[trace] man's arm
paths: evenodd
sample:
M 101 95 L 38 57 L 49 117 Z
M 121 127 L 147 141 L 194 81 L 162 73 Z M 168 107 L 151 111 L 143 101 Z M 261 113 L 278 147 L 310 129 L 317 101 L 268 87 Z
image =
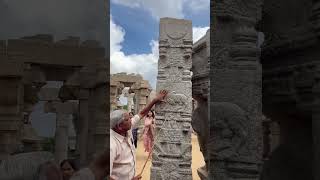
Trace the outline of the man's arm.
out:
M 155 104 L 159 102 L 163 101 L 164 97 L 169 93 L 165 90 L 161 90 L 157 96 L 149 103 L 147 104 L 145 108 L 140 111 L 138 115 L 139 115 L 140 119 L 147 115 L 148 113 Z

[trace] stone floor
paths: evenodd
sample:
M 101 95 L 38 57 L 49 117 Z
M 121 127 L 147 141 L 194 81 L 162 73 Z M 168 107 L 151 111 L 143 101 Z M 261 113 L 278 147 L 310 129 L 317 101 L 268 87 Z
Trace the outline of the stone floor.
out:
M 202 154 L 200 151 L 199 145 L 198 142 L 196 135 L 192 134 L 192 166 L 193 180 L 200 180 L 200 179 L 197 173 L 197 169 L 205 164 L 204 161 Z M 138 142 L 138 147 L 136 153 L 138 154 L 136 155 L 137 161 L 137 173 L 140 173 L 142 169 L 146 159 L 147 159 L 148 153 L 144 152 L 143 142 L 141 138 Z M 142 175 L 142 180 L 149 180 L 150 178 L 150 174 L 151 160 L 149 160 L 146 165 L 146 166 Z

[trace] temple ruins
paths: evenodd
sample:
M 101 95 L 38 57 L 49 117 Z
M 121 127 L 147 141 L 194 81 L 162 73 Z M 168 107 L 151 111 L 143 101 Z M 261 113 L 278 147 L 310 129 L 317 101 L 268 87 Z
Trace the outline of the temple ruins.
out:
M 119 100 L 121 94 L 123 94 L 127 99 L 128 105 L 128 110 L 129 112 L 133 111 L 136 114 L 143 108 L 145 107 L 149 100 L 149 96 L 152 90 L 150 85 L 148 81 L 143 79 L 142 75 L 136 74 L 118 73 L 116 74 L 111 74 L 110 79 L 110 105 L 111 111 L 117 109 L 118 105 L 117 104 Z M 127 88 L 126 92 L 123 92 L 127 86 L 128 90 Z
M 76 146 L 76 156 L 80 161 L 80 165 L 87 165 L 94 155 L 105 149 L 108 128 L 107 115 L 108 104 L 106 100 L 109 94 L 108 89 L 109 79 L 108 68 L 105 55 L 105 48 L 100 45 L 98 41 L 90 40 L 82 41 L 77 37 L 69 37 L 63 40 L 55 41 L 53 36 L 42 34 L 33 36 L 23 37 L 19 39 L 0 40 L 0 81 L 2 89 L 0 96 L 0 160 L 4 160 L 11 155 L 24 152 L 41 151 L 41 140 L 32 128 L 29 116 L 33 110 L 34 105 L 40 101 L 46 102 L 45 112 L 56 113 L 56 129 L 54 155 L 56 161 L 59 162 L 64 159 L 68 158 L 68 118 L 73 117 L 74 125 L 77 137 Z M 63 83 L 61 88 L 42 88 L 48 81 L 58 81 Z

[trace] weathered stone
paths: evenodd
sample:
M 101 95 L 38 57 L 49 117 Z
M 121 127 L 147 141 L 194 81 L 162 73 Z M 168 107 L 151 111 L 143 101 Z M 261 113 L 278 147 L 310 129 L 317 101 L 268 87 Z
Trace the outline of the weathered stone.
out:
M 191 21 L 168 18 L 160 18 L 160 25 L 159 50 L 161 52 L 158 66 L 159 72 L 158 71 L 157 91 L 164 89 L 170 91 L 166 98 L 167 103 L 161 104 L 156 106 L 156 112 L 157 126 L 156 133 L 159 137 L 155 142 L 153 153 L 151 172 L 151 179 L 159 180 L 162 179 L 183 179 L 187 180 L 192 179 L 191 162 L 191 123 L 192 101 L 192 94 L 191 90 L 192 86 L 190 72 L 191 67 L 192 39 L 192 26 Z
M 210 31 L 208 30 L 205 36 L 198 40 L 193 46 L 192 61 L 192 95 L 195 104 L 193 108 L 192 119 L 192 127 L 197 134 L 200 150 L 204 157 L 205 162 L 207 165 L 209 156 L 208 153 L 208 141 L 210 133 L 208 124 L 209 124 L 208 104 L 209 92 L 209 72 L 210 50 Z M 200 178 L 203 180 L 208 178 L 208 166 L 204 166 L 197 170 Z
M 211 3 L 211 34 L 210 51 L 211 55 L 210 68 L 210 136 L 208 147 L 210 149 L 209 176 L 219 180 L 242 179 L 259 179 L 259 174 L 260 166 L 262 162 L 262 130 L 261 83 L 262 79 L 261 72 L 261 65 L 259 61 L 260 50 L 257 44 L 258 34 L 255 26 L 261 18 L 261 9 L 262 1 L 251 0 L 247 2 L 225 0 L 221 1 L 213 0 Z
M 9 75 L 9 77 L 6 77 L 1 76 L 0 79 L 1 94 L 0 95 L 0 160 L 4 158 L 10 154 L 18 151 L 18 148 L 21 143 L 20 140 L 21 134 L 20 130 L 22 129 L 23 125 L 22 116 L 23 118 L 23 94 L 24 90 L 22 80 L 22 76 L 18 72 L 14 77 L 10 77 L 14 74 Z
M 319 83 L 317 76 L 319 69 L 319 50 L 318 46 L 319 42 L 319 1 L 294 1 L 294 5 L 288 7 L 286 1 L 272 1 L 264 1 L 263 12 L 260 29 L 264 34 L 265 41 L 262 46 L 262 52 L 261 61 L 263 69 L 263 86 L 262 93 L 263 113 L 274 122 L 279 124 L 279 132 L 280 145 L 273 150 L 264 165 L 262 175 L 263 180 L 272 180 L 318 179 L 320 178 L 319 163 L 319 154 L 317 129 L 318 125 L 317 121 L 319 109 L 317 88 Z M 294 11 L 298 12 L 293 16 L 286 16 L 286 14 Z

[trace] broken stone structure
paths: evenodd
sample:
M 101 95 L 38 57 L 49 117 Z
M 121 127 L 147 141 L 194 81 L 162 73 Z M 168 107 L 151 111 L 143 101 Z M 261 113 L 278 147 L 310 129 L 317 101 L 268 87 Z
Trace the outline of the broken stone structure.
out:
M 58 41 L 54 41 L 52 35 L 37 35 L 18 39 L 0 40 L 0 81 L 1 85 L 0 104 L 0 160 L 5 158 L 12 154 L 17 152 L 22 142 L 22 131 L 24 124 L 30 123 L 28 119 L 33 107 L 40 99 L 38 94 L 47 81 L 59 81 L 63 82 L 63 86 L 59 89 L 54 99 L 47 99 L 48 103 L 52 106 L 50 112 L 57 112 L 57 123 L 56 150 L 56 156 L 59 160 L 66 157 L 65 151 L 66 139 L 66 125 L 64 119 L 65 114 L 73 114 L 76 108 L 79 115 L 77 128 L 79 136 L 79 149 L 81 166 L 87 164 L 95 153 L 103 150 L 106 142 L 108 126 L 107 116 L 108 104 L 105 100 L 109 94 L 107 85 L 109 77 L 105 55 L 105 50 L 97 41 L 89 40 L 81 42 L 79 37 L 70 37 L 66 39 Z M 71 100 L 75 100 L 80 104 L 76 107 L 69 105 Z
M 159 48 L 159 55 L 157 85 L 157 91 L 164 89 L 170 91 L 165 100 L 167 103 L 156 105 L 156 133 L 158 137 L 155 143 L 152 156 L 151 179 L 155 180 L 174 179 L 192 180 L 191 159 L 191 124 L 192 102 L 192 85 L 191 81 L 192 51 L 192 25 L 191 21 L 178 19 L 166 18 L 160 18 L 160 25 Z
M 116 73 L 118 74 L 112 74 L 110 78 L 110 98 L 111 110 L 115 110 L 117 107 L 117 103 L 119 100 L 120 95 L 123 94 L 123 91 L 125 87 L 129 87 L 128 93 L 124 93 L 124 96 L 128 98 L 128 107 L 128 111 L 131 111 L 133 109 L 129 109 L 129 107 L 134 107 L 134 113 L 136 114 L 142 109 L 145 107 L 148 101 L 148 98 L 151 91 L 151 87 L 148 81 L 143 79 L 141 75 L 121 73 Z M 132 100 L 134 104 L 131 104 Z

